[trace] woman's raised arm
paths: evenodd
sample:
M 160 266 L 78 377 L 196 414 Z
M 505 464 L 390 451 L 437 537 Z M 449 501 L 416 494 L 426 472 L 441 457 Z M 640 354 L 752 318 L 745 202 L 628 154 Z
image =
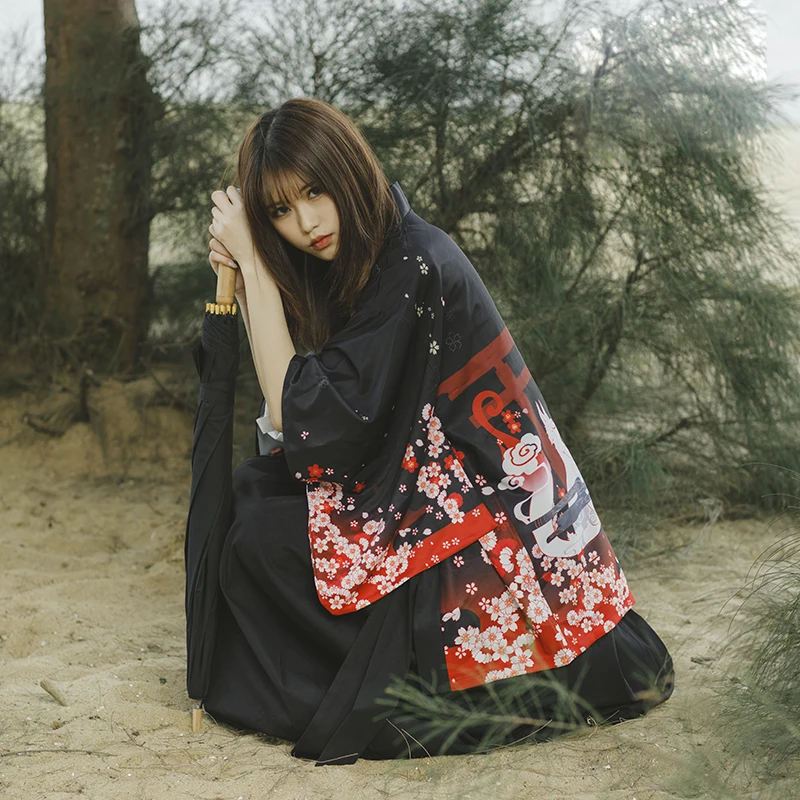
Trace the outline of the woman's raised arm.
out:
M 276 430 L 282 431 L 282 390 L 289 362 L 296 353 L 287 325 L 280 291 L 257 256 L 254 256 L 253 263 L 240 264 L 246 287 L 246 306 L 243 310 L 244 319 L 259 383 L 270 411 L 270 418 Z
M 280 291 L 256 252 L 240 192 L 235 186 L 229 186 L 225 192 L 217 189 L 211 196 L 215 206 L 212 210 L 213 221 L 208 230 L 216 240 L 222 243 L 227 251 L 238 264 L 246 297 L 243 312 L 258 380 L 270 411 L 272 421 L 278 431 L 282 430 L 281 404 L 283 384 L 289 362 L 296 353 L 286 322 Z

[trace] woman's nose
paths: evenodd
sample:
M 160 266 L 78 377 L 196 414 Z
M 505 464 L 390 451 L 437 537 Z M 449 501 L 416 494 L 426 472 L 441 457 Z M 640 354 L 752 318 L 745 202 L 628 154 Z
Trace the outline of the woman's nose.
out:
M 306 234 L 310 234 L 313 229 L 318 225 L 318 216 L 310 204 L 300 203 L 297 207 L 297 212 L 299 224 L 302 231 Z

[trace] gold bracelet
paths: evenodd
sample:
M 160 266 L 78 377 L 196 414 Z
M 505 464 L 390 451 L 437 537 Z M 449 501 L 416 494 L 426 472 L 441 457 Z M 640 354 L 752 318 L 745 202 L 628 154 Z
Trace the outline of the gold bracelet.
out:
M 218 315 L 236 315 L 237 311 L 237 307 L 236 303 L 230 304 L 222 304 L 207 302 L 205 308 L 206 312 L 212 313 Z

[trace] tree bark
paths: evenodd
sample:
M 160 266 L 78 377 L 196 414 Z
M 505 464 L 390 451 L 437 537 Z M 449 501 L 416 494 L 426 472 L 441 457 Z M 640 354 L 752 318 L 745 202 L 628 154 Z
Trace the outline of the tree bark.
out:
M 147 64 L 139 45 L 139 25 L 134 0 L 44 0 L 46 64 L 45 68 L 46 216 L 46 256 L 36 289 L 43 309 L 42 328 L 63 353 L 99 371 L 121 371 L 134 369 L 148 324 L 148 262 L 152 127 L 161 107 L 146 79 Z

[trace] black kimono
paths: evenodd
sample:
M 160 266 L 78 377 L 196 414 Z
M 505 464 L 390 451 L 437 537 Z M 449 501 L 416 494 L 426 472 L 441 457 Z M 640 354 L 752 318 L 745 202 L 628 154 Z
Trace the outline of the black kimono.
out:
M 461 707 L 487 701 L 487 683 L 519 688 L 531 718 L 555 721 L 552 726 L 520 726 L 490 744 L 502 744 L 526 736 L 541 739 L 558 733 L 559 692 L 542 684 L 542 675 L 575 691 L 600 719 L 627 719 L 668 698 L 672 685 L 672 662 L 661 640 L 631 608 L 634 601 L 583 480 L 526 365 L 478 274 L 453 239 L 412 212 L 398 183 L 391 186 L 403 222 L 386 243 L 348 323 L 317 352 L 291 358 L 282 391 L 283 440 L 240 464 L 233 473 L 230 523 L 222 541 L 209 680 L 203 706 L 215 719 L 296 742 L 292 754 L 326 763 L 351 763 L 359 757 L 385 758 L 474 751 L 487 743 L 480 725 L 449 738 L 427 720 L 378 701 L 393 678 L 422 679 L 425 690 Z M 207 338 L 196 353 L 198 368 L 214 354 Z

